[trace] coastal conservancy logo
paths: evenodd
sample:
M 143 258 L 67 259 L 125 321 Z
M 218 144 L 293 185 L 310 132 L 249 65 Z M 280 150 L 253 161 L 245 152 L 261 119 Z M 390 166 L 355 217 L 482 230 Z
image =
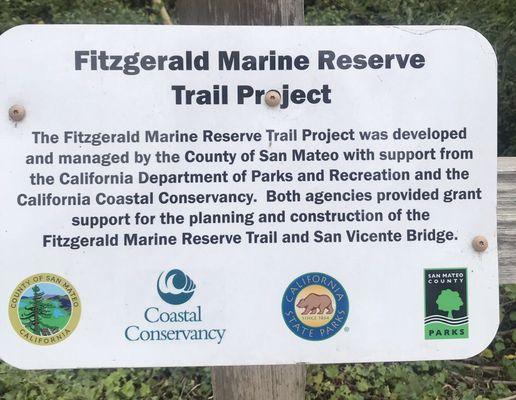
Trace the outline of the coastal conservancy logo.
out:
M 29 277 L 18 284 L 11 296 L 9 302 L 9 317 L 12 325 L 18 335 L 25 340 L 35 345 L 51 345 L 56 344 L 68 338 L 77 327 L 81 312 L 81 303 L 77 292 L 72 284 L 64 278 L 50 273 L 41 273 Z
M 157 276 L 155 297 L 162 299 L 159 303 L 147 306 L 142 312 L 142 317 L 140 321 L 134 322 L 127 326 L 124 331 L 124 338 L 129 342 L 137 343 L 148 342 L 174 342 L 181 346 L 181 342 L 204 341 L 219 344 L 223 341 L 226 332 L 226 328 L 214 328 L 206 325 L 204 311 L 201 305 L 186 304 L 192 297 L 196 289 L 194 281 L 180 269 L 175 268 L 166 272 L 162 272 Z
M 192 279 L 180 270 L 178 269 L 171 269 L 168 273 L 162 272 L 159 277 L 157 283 L 157 290 L 162 300 L 172 305 L 179 305 L 187 302 L 193 296 L 196 286 Z
M 461 268 L 459 269 L 425 269 L 424 273 L 425 279 L 425 339 L 429 340 L 434 339 L 453 339 L 468 338 L 469 333 L 468 324 L 467 287 L 467 269 Z
M 284 294 L 282 304 L 282 312 L 285 323 L 292 332 L 303 339 L 315 341 L 325 340 L 335 335 L 344 325 L 347 319 L 349 311 L 349 301 L 344 287 L 334 278 L 323 273 L 314 272 L 302 275 L 289 284 Z

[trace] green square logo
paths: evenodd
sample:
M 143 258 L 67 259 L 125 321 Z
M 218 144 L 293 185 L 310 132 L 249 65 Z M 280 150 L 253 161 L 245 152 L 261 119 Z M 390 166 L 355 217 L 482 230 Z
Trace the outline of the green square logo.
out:
M 467 268 L 461 268 L 459 269 L 424 269 L 425 287 L 425 318 L 424 323 L 426 340 L 443 339 L 463 339 L 469 337 L 467 293 Z

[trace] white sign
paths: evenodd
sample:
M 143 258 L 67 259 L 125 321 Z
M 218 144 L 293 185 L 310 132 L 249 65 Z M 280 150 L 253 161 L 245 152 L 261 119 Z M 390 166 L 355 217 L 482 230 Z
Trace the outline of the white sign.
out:
M 498 287 L 496 223 L 496 58 L 491 46 L 480 34 L 466 27 L 287 27 L 21 26 L 0 37 L 0 206 L 0 305 L 0 357 L 19 368 L 126 367 L 357 362 L 465 358 L 484 350 L 496 332 L 498 321 Z

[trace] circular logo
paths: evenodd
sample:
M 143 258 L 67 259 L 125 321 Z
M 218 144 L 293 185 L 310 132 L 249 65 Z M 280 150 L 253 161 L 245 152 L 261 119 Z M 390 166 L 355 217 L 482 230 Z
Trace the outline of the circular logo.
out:
M 13 327 L 19 336 L 30 343 L 38 345 L 52 345 L 60 342 L 68 338 L 78 325 L 81 311 L 81 303 L 77 292 L 71 283 L 62 277 L 49 273 L 35 274 L 20 282 L 12 294 L 9 301 L 9 317 Z
M 349 301 L 344 287 L 334 278 L 323 273 L 314 272 L 302 275 L 289 284 L 284 294 L 282 304 L 282 313 L 285 322 L 292 332 L 303 339 L 317 341 L 328 339 L 336 334 L 344 325 L 347 319 L 349 311 Z
M 196 286 L 192 279 L 179 269 L 171 269 L 168 273 L 162 272 L 159 277 L 157 283 L 157 291 L 162 300 L 173 305 L 179 305 L 188 301 L 194 294 Z

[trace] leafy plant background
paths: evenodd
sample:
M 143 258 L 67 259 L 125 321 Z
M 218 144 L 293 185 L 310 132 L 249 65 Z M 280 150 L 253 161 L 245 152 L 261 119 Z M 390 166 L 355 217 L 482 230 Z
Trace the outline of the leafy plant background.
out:
M 306 400 L 364 400 L 368 399 L 421 400 L 451 399 L 458 400 L 477 400 L 513 398 L 516 388 L 516 285 L 506 285 L 501 288 L 501 304 L 500 327 L 497 335 L 489 347 L 479 355 L 469 360 L 402 363 L 388 363 L 333 365 L 312 365 L 308 367 L 306 394 Z M 180 368 L 43 371 L 20 371 L 0 362 L 0 398 L 7 400 L 96 400 L 163 399 L 192 400 L 209 399 L 212 395 L 209 368 Z
M 489 40 L 495 49 L 499 65 L 499 112 L 498 149 L 499 155 L 516 156 L 516 0 L 305 0 L 306 23 L 312 25 L 346 25 L 405 24 L 438 25 L 449 24 L 466 25 L 479 31 Z M 156 1 L 142 0 L 0 0 L 0 33 L 11 27 L 25 23 L 102 23 L 125 24 L 158 24 L 162 22 Z M 173 16 L 175 0 L 162 0 L 161 4 L 165 5 Z
M 306 400 L 360 400 L 364 399 L 423 400 L 449 399 L 474 400 L 513 398 L 516 391 L 516 285 L 502 286 L 500 297 L 501 311 L 499 331 L 489 348 L 474 358 L 462 361 L 308 366 Z M 305 0 L 306 23 L 313 25 L 426 24 L 457 24 L 470 26 L 485 35 L 495 49 L 499 65 L 499 154 L 516 156 L 516 0 Z M 0 361 L 0 399 L 10 400 L 163 399 L 209 399 L 212 395 L 209 368 L 180 368 L 97 370 L 76 370 L 31 372 L 17 370 Z M 0 32 L 23 23 L 84 23 L 157 24 L 162 23 L 157 2 L 137 0 L 0 0 Z M 173 14 L 175 0 L 165 0 L 161 3 Z

